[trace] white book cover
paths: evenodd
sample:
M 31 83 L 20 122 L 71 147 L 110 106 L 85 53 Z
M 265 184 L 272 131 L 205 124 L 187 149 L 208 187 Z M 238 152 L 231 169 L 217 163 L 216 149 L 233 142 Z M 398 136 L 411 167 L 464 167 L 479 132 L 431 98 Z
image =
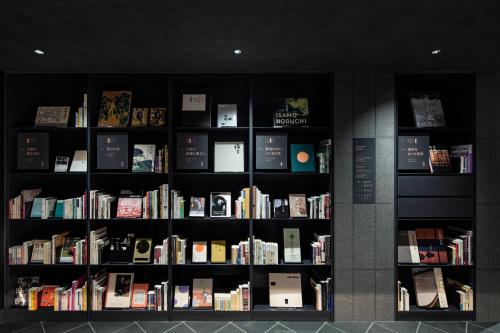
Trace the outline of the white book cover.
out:
M 206 263 L 207 261 L 207 241 L 193 241 L 192 256 L 192 262 L 195 263 Z
M 67 172 L 68 170 L 69 161 L 69 157 L 65 156 L 56 156 L 55 164 L 54 168 L 54 172 Z
M 217 127 L 237 127 L 237 104 L 218 104 L 218 118 Z
M 269 303 L 271 307 L 292 308 L 299 308 L 303 306 L 302 301 L 301 278 L 301 273 L 269 273 Z
M 182 111 L 206 111 L 206 94 L 183 94 L 182 97 Z
M 214 153 L 214 172 L 244 172 L 244 142 L 215 142 Z
M 86 172 L 87 170 L 87 151 L 85 150 L 76 150 L 71 164 L 70 171 L 71 172 Z
M 300 235 L 299 228 L 283 228 L 284 244 L 284 259 L 285 263 L 301 263 Z

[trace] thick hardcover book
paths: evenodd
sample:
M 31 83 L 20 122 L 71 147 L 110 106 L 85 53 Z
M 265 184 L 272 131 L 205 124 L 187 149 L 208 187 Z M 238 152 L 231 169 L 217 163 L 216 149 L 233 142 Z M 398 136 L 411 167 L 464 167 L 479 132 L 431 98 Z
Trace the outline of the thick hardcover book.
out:
M 182 94 L 182 126 L 207 127 L 211 127 L 211 117 L 210 104 L 211 106 L 210 96 L 203 94 Z
M 398 170 L 429 170 L 429 136 L 399 136 L 399 143 L 398 166 Z
M 98 127 L 127 127 L 129 123 L 131 104 L 132 93 L 129 91 L 103 91 L 101 100 L 98 124 Z
M 274 127 L 300 127 L 309 126 L 309 104 L 307 98 L 275 98 L 273 101 L 273 113 Z
M 412 268 L 412 274 L 414 283 L 415 291 L 415 297 L 417 306 L 421 307 L 430 308 L 438 307 L 439 303 L 439 298 L 435 275 L 433 268 L 427 268 L 423 269 L 419 268 Z
M 436 238 L 435 231 L 433 228 L 416 228 L 416 234 L 419 251 L 420 257 L 420 262 L 424 264 L 440 264 L 439 253 L 438 249 L 440 247 Z
M 154 168 L 155 150 L 156 148 L 154 144 L 135 144 L 133 151 L 133 161 L 132 172 L 138 172 L 145 173 L 154 172 Z
M 411 97 L 410 96 L 412 110 L 414 115 L 415 123 L 417 128 L 421 128 L 444 127 L 446 126 L 445 118 L 441 101 L 438 95 L 433 93 L 422 93 L 424 94 L 413 93 Z
M 125 133 L 115 134 L 97 134 L 97 169 L 115 169 L 128 170 L 128 134 Z
M 188 133 L 177 133 L 177 168 L 181 169 L 204 170 L 208 169 L 208 134 Z
M 445 147 L 435 146 L 430 146 L 429 151 L 430 169 L 432 173 L 445 173 L 451 171 L 451 162 L 449 152 Z
M 314 149 L 312 144 L 291 144 L 291 168 L 292 172 L 315 172 L 315 166 Z
M 70 108 L 69 106 L 38 106 L 37 113 L 35 121 L 35 127 L 58 127 L 63 128 L 67 127 L 69 118 Z
M 288 157 L 287 152 L 287 135 L 284 133 L 277 134 L 256 134 L 256 169 L 268 169 L 272 170 L 275 169 L 286 170 L 288 166 L 287 161 Z
M 17 146 L 17 168 L 23 170 L 47 170 L 49 167 L 49 133 L 18 133 L 17 137 L 18 141 Z

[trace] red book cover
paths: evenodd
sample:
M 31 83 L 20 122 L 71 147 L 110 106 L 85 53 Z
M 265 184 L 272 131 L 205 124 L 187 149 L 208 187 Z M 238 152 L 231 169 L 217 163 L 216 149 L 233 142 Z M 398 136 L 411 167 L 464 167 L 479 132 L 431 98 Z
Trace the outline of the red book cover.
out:
M 42 289 L 41 294 L 41 298 L 39 306 L 42 307 L 53 307 L 54 305 L 54 293 L 55 289 L 59 286 L 43 286 Z
M 120 197 L 118 200 L 117 214 L 117 218 L 142 218 L 142 199 L 139 197 Z
M 435 245 L 436 239 L 434 229 L 430 228 L 421 228 L 416 230 L 417 243 L 419 248 L 420 262 L 423 264 L 439 264 L 439 257 L 437 249 L 436 244 Z

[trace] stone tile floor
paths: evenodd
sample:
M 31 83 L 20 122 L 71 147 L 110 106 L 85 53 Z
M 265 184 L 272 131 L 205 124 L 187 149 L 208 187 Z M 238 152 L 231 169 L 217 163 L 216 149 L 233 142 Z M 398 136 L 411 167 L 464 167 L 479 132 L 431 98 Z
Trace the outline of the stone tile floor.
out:
M 158 321 L 138 322 L 10 322 L 0 324 L 0 333 L 116 333 L 500 333 L 500 323 L 492 322 L 386 322 L 382 321 L 370 322 L 281 322 L 271 321 L 267 322 L 259 321 L 246 322 L 236 321 L 232 322 L 212 321 L 166 322 Z

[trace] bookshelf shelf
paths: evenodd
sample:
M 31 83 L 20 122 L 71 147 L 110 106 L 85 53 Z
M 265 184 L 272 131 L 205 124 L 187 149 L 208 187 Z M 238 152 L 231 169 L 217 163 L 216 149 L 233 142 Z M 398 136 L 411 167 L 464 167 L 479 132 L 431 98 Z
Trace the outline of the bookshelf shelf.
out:
M 205 213 L 209 213 L 209 196 L 211 192 L 232 192 L 232 209 L 241 189 L 257 186 L 272 199 L 285 197 L 290 193 L 304 193 L 307 197 L 334 191 L 332 173 L 317 173 L 265 172 L 255 169 L 256 135 L 260 133 L 288 133 L 288 144 L 311 143 L 316 150 L 321 141 L 333 137 L 333 78 L 331 74 L 151 74 L 49 74 L 12 74 L 5 75 L 7 109 L 20 111 L 7 113 L 4 127 L 6 134 L 6 156 L 17 156 L 17 134 L 21 132 L 49 133 L 49 171 L 19 171 L 15 157 L 5 162 L 4 177 L 4 198 L 14 198 L 25 188 L 42 188 L 44 194 L 64 199 L 82 195 L 84 191 L 100 190 L 117 197 L 122 189 L 140 193 L 157 189 L 160 184 L 168 184 L 170 189 L 178 190 L 189 205 L 190 196 L 205 196 Z M 11 304 L 18 277 L 40 276 L 41 284 L 68 285 L 82 271 L 89 285 L 93 274 L 103 270 L 110 272 L 135 272 L 134 282 L 156 284 L 162 281 L 169 281 L 168 311 L 112 310 L 77 312 L 29 311 L 25 308 L 5 308 L 7 320 L 77 320 L 81 321 L 156 320 L 333 320 L 333 310 L 317 311 L 310 305 L 305 305 L 303 309 L 278 311 L 267 306 L 251 306 L 268 301 L 268 290 L 259 286 L 266 285 L 270 269 L 255 265 L 192 263 L 192 241 L 226 240 L 226 258 L 231 258 L 230 247 L 255 236 L 267 242 L 283 242 L 283 227 L 299 228 L 304 259 L 308 257 L 314 233 L 333 236 L 333 208 L 331 219 L 285 218 L 274 219 L 189 217 L 186 209 L 186 218 L 142 219 L 111 218 L 107 219 L 8 219 L 5 212 L 4 232 L 8 246 L 21 244 L 27 240 L 39 238 L 41 234 L 48 239 L 54 234 L 69 231 L 71 236 L 89 238 L 92 231 L 106 226 L 110 237 L 124 237 L 133 232 L 136 237 L 152 238 L 154 247 L 167 237 L 177 235 L 188 238 L 186 250 L 187 265 L 162 265 L 107 262 L 99 265 L 44 265 L 38 264 L 6 266 L 5 285 L 6 304 Z M 172 308 L 175 285 L 192 285 L 193 278 L 213 278 L 213 291 L 227 292 L 249 282 L 251 311 L 180 310 Z M 132 90 L 132 107 L 165 107 L 167 111 L 164 127 L 98 127 L 99 109 L 103 91 Z M 33 128 L 37 105 L 70 105 L 72 111 L 81 105 L 84 92 L 88 98 L 88 128 Z M 208 169 L 199 172 L 177 169 L 177 135 L 182 132 L 205 133 L 209 136 Z M 309 127 L 274 128 L 270 107 L 273 97 L 302 96 L 310 100 Z M 97 169 L 97 136 L 102 133 L 108 135 L 123 133 L 128 135 L 128 170 Z M 133 158 L 131 147 L 135 144 L 169 145 L 168 173 L 132 173 Z M 204 93 L 217 97 L 211 100 L 211 127 L 194 127 L 183 121 L 182 93 Z M 214 172 L 214 142 L 244 141 L 244 172 Z M 71 161 L 75 150 L 87 150 L 87 171 L 78 173 L 52 173 L 55 156 L 69 156 Z M 283 272 L 297 270 L 307 282 L 316 269 L 322 274 L 320 280 L 333 277 L 333 263 L 314 265 L 307 259 L 300 264 L 280 264 L 271 268 Z M 217 128 L 217 104 L 237 104 L 238 127 Z M 302 285 L 303 303 L 314 304 L 313 292 L 308 283 Z M 48 91 L 58 91 L 57 95 L 49 95 Z M 69 127 L 75 121 L 70 116 Z M 91 304 L 88 291 L 87 304 Z M 78 181 L 78 189 L 73 191 Z
M 419 251 L 424 251 L 422 245 L 437 238 L 442 239 L 445 253 L 448 245 L 454 246 L 451 240 L 459 238 L 465 242 L 461 235 L 471 231 L 471 254 L 462 254 L 465 258 L 471 255 L 471 262 L 476 263 L 476 219 L 475 210 L 476 194 L 474 173 L 459 173 L 461 160 L 455 161 L 451 158 L 446 172 L 438 172 L 432 173 L 428 170 L 401 170 L 400 166 L 407 167 L 404 151 L 405 140 L 398 139 L 396 149 L 398 155 L 396 159 L 396 196 L 395 227 L 397 238 L 404 240 L 408 231 L 420 229 L 420 237 L 416 232 Z M 473 74 L 419 74 L 405 73 L 396 76 L 396 103 L 397 111 L 396 132 L 400 136 L 420 136 L 428 137 L 429 145 L 448 150 L 457 145 L 470 145 L 473 153 L 466 156 L 467 166 L 475 166 L 475 79 Z M 406 244 L 398 244 L 399 240 L 395 242 L 396 274 L 395 286 L 399 280 L 403 288 L 407 289 L 409 297 L 409 311 L 395 311 L 397 320 L 475 320 L 475 311 L 460 311 L 456 301 L 448 296 L 454 294 L 457 288 L 447 282 L 449 278 L 470 287 L 473 292 L 473 303 L 477 305 L 475 288 L 476 270 L 475 265 L 427 264 L 398 263 L 398 245 L 404 248 Z M 416 289 L 413 275 L 426 268 L 441 271 L 444 287 L 448 300 L 449 308 L 431 309 L 416 306 L 415 299 Z M 415 128 L 415 120 L 409 97 L 416 91 L 420 92 L 431 91 L 438 92 L 445 118 L 446 127 L 429 128 Z M 435 235 L 428 240 L 423 236 L 428 231 Z M 398 304 L 398 288 L 396 288 L 394 304 Z

